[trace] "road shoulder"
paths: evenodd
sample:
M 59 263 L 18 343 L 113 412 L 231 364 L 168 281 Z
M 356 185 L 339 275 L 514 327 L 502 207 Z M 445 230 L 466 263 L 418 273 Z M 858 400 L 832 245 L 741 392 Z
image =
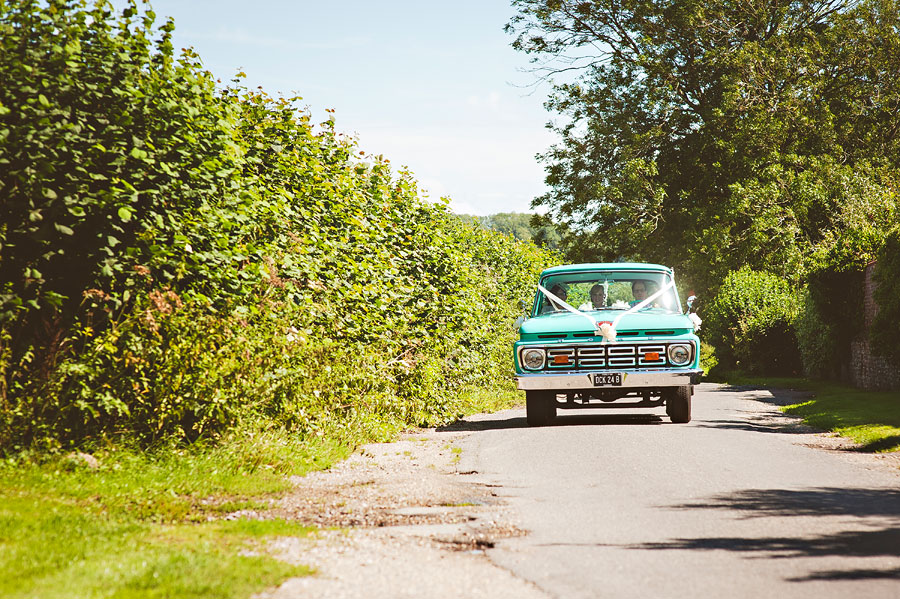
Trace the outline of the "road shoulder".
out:
M 397 442 L 366 445 L 347 460 L 326 471 L 316 472 L 295 480 L 296 488 L 278 503 L 273 515 L 317 526 L 322 530 L 311 538 L 282 538 L 270 544 L 267 551 L 286 561 L 315 567 L 317 575 L 292 579 L 258 598 L 284 599 L 290 597 L 351 598 L 440 596 L 445 597 L 538 598 L 546 596 L 534 586 L 492 563 L 484 553 L 501 539 L 524 534 L 516 525 L 511 511 L 489 486 L 475 481 L 468 473 L 460 471 L 460 449 L 454 444 L 470 432 L 442 432 L 426 429 L 404 435 Z

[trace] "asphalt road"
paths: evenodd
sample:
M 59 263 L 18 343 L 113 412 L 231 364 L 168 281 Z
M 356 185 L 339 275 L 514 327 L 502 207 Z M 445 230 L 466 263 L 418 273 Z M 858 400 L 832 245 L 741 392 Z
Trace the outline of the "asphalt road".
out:
M 516 510 L 519 526 L 530 531 L 528 536 L 502 540 L 487 553 L 490 560 L 554 597 L 679 598 L 730 597 L 900 598 L 900 471 L 897 460 L 818 447 L 827 441 L 795 426 L 770 403 L 751 398 L 773 399 L 768 392 L 751 392 L 704 384 L 695 395 L 692 423 L 672 425 L 662 409 L 562 411 L 553 427 L 527 428 L 523 410 L 490 415 L 469 424 L 474 433 L 461 442 L 464 452 L 460 470 L 474 470 L 481 482 L 492 485 Z

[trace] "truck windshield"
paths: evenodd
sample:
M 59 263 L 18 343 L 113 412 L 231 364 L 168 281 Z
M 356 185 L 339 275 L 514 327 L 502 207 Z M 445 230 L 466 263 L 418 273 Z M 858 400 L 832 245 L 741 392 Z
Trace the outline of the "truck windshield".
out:
M 544 288 L 573 307 L 583 312 L 613 310 L 628 310 L 664 289 L 666 289 L 640 310 L 666 313 L 682 313 L 675 286 L 667 288 L 672 280 L 669 274 L 661 272 L 629 271 L 598 271 L 592 272 L 560 273 L 545 277 L 540 283 Z M 545 314 L 565 310 L 562 306 L 544 293 L 539 293 L 535 314 Z

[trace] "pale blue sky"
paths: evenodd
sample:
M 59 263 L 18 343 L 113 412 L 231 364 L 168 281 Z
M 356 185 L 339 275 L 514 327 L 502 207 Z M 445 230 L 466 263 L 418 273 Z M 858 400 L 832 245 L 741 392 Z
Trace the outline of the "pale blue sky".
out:
M 482 215 L 510 211 L 528 212 L 531 198 L 544 192 L 544 172 L 534 155 L 547 149 L 555 138 L 543 127 L 549 116 L 541 106 L 550 88 L 546 84 L 533 88 L 535 76 L 520 70 L 529 65 L 526 56 L 513 50 L 503 28 L 514 12 L 505 0 L 456 0 L 449 2 L 402 0 L 380 2 L 353 0 L 312 1 L 262 0 L 152 0 L 159 23 L 165 15 L 175 18 L 175 48 L 193 46 L 209 71 L 226 82 L 243 69 L 247 86 L 261 86 L 271 94 L 300 95 L 316 119 L 325 120 L 325 108 L 334 108 L 338 131 L 357 135 L 363 151 L 382 154 L 396 166 L 407 165 L 431 198 L 450 196 L 454 211 Z

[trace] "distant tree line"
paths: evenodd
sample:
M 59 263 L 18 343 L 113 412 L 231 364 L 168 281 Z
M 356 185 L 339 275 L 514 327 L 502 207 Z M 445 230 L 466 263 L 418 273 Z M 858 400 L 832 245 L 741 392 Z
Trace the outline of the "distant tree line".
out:
M 558 250 L 561 246 L 562 236 L 560 232 L 560 228 L 543 215 L 530 213 L 506 212 L 486 216 L 460 215 L 462 219 L 475 223 L 486 229 L 499 232 L 521 241 L 528 241 L 548 250 Z

